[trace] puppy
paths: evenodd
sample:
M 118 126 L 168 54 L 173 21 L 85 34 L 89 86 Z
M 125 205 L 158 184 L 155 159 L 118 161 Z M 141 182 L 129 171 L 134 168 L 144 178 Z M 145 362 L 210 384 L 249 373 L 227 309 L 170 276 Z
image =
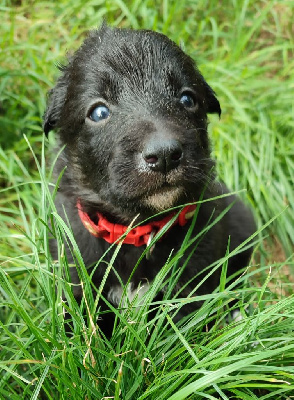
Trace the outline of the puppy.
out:
M 213 170 L 214 163 L 210 157 L 210 146 L 207 130 L 207 114 L 214 113 L 220 115 L 222 110 L 214 92 L 206 82 L 191 59 L 174 43 L 162 34 L 145 30 L 115 29 L 103 24 L 99 30 L 91 32 L 83 44 L 61 69 L 61 75 L 49 96 L 48 106 L 44 118 L 44 131 L 46 135 L 54 128 L 58 131 L 61 146 L 65 146 L 56 165 L 57 176 L 65 169 L 56 198 L 56 207 L 65 220 L 69 221 L 86 266 L 91 269 L 103 255 L 106 262 L 111 259 L 115 246 L 104 256 L 108 248 L 124 234 L 122 246 L 115 261 L 115 268 L 123 284 L 127 283 L 135 265 L 155 235 L 165 232 L 141 261 L 133 275 L 126 291 L 130 301 L 135 295 L 144 293 L 168 258 L 172 250 L 178 251 L 191 225 L 193 214 L 198 213 L 192 236 L 198 234 L 228 208 L 224 216 L 202 236 L 195 251 L 188 261 L 182 258 L 178 266 L 186 265 L 176 288 L 184 287 L 180 296 L 187 296 L 203 277 L 200 272 L 225 255 L 229 246 L 231 252 L 254 232 L 255 226 L 251 212 L 233 195 L 209 201 L 202 201 L 227 193 L 229 189 L 214 179 Z M 123 289 L 115 273 L 111 270 L 103 290 L 104 297 L 117 307 L 121 304 Z M 250 249 L 229 258 L 228 270 L 231 274 L 246 266 L 251 255 Z M 215 271 L 197 290 L 198 295 L 212 292 L 219 284 L 220 271 Z M 93 273 L 93 284 L 98 288 L 106 269 L 106 263 L 100 263 Z M 200 304 L 192 303 L 178 313 L 178 318 L 193 311 Z M 191 204 L 181 209 L 152 217 L 153 215 L 187 203 Z M 83 297 L 80 285 L 75 285 L 74 294 L 79 301 Z M 78 284 L 80 280 L 77 270 L 72 270 L 71 282 Z M 57 246 L 53 239 L 50 246 L 53 257 L 57 257 Z M 130 223 L 141 225 L 128 233 Z M 68 247 L 67 254 L 69 262 L 75 262 Z

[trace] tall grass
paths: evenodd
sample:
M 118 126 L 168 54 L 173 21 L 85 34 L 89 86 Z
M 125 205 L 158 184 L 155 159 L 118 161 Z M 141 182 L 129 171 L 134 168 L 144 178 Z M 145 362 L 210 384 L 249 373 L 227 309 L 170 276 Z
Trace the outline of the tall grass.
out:
M 215 1 L 137 1 L 79 1 L 17 2 L 3 1 L 0 5 L 1 18 L 0 117 L 1 136 L 0 163 L 0 305 L 0 399 L 105 399 L 290 399 L 294 392 L 293 281 L 291 274 L 293 267 L 293 180 L 293 30 L 292 19 L 294 4 L 288 1 L 230 1 L 225 4 Z M 245 198 L 255 211 L 260 226 L 255 239 L 258 243 L 251 265 L 238 280 L 227 280 L 225 274 L 226 257 L 210 268 L 221 268 L 223 272 L 219 290 L 200 298 L 195 292 L 189 299 L 172 299 L 169 293 L 177 278 L 177 269 L 170 278 L 167 272 L 172 270 L 184 252 L 187 257 L 195 243 L 188 237 L 179 254 L 172 253 L 144 299 L 125 304 L 118 310 L 108 307 L 116 314 L 117 322 L 111 339 L 105 338 L 97 325 L 101 293 L 99 287 L 92 291 L 91 281 L 70 230 L 55 212 L 50 186 L 52 181 L 50 165 L 44 155 L 50 152 L 51 143 L 44 142 L 41 130 L 41 116 L 45 107 L 45 92 L 52 86 L 56 71 L 54 64 L 64 61 L 64 51 L 76 49 L 85 35 L 85 30 L 97 26 L 103 17 L 113 25 L 153 29 L 163 32 L 182 45 L 198 62 L 199 68 L 217 93 L 223 110 L 221 120 L 212 119 L 210 129 L 220 177 L 234 190 L 248 189 Z M 83 283 L 83 301 L 79 307 L 72 295 L 72 286 L 67 277 L 70 267 L 62 250 L 64 239 L 72 241 Z M 171 318 L 185 303 L 203 300 L 203 305 L 196 313 L 176 324 Z M 52 228 L 60 244 L 59 260 L 52 262 L 48 250 L 48 236 L 52 235 Z M 71 314 L 73 330 L 71 335 L 65 333 L 64 310 Z M 233 300 L 237 300 L 243 319 L 231 321 L 230 312 L 235 306 Z M 168 287 L 164 300 L 154 303 L 153 299 L 162 286 Z M 263 239 L 269 236 L 281 244 L 280 248 Z M 156 311 L 148 318 L 151 304 Z M 61 299 L 63 292 L 67 301 Z

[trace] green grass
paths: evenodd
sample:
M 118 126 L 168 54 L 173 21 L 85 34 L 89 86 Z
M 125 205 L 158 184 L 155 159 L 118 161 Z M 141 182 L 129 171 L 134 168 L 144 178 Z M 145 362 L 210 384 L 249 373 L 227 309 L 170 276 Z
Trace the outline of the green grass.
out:
M 294 350 L 293 241 L 294 237 L 293 188 L 294 175 L 293 162 L 294 145 L 293 134 L 294 43 L 293 22 L 294 3 L 286 0 L 222 2 L 216 1 L 171 0 L 159 1 L 140 0 L 26 2 L 0 1 L 0 130 L 0 306 L 0 399 L 11 399 L 156 399 L 290 399 L 294 394 Z M 148 308 L 155 293 L 164 285 L 171 289 L 176 282 L 176 261 L 184 252 L 187 256 L 196 243 L 189 237 L 178 254 L 172 254 L 141 304 L 128 304 L 124 310 L 113 310 L 117 315 L 117 325 L 111 341 L 104 338 L 96 324 L 100 293 L 92 294 L 91 282 L 77 248 L 73 242 L 83 280 L 84 300 L 79 308 L 71 293 L 71 285 L 65 278 L 70 267 L 62 251 L 62 238 L 72 235 L 55 212 L 49 188 L 51 180 L 50 151 L 54 137 L 44 143 L 41 127 L 41 118 L 46 102 L 46 93 L 57 75 L 56 64 L 64 61 L 65 53 L 76 49 L 84 38 L 86 30 L 97 26 L 104 17 L 110 24 L 128 27 L 153 29 L 163 32 L 185 48 L 197 61 L 200 69 L 217 94 L 222 106 L 221 121 L 212 116 L 210 130 L 220 177 L 234 190 L 248 190 L 240 193 L 254 210 L 259 226 L 255 239 L 257 244 L 251 265 L 238 281 L 222 279 L 219 290 L 202 298 L 204 305 L 192 316 L 175 325 L 170 317 L 186 302 L 199 300 L 198 296 L 179 301 L 168 296 L 154 305 L 159 310 L 151 321 L 147 321 Z M 46 241 L 50 232 L 46 222 L 51 219 L 61 247 L 59 262 L 51 262 Z M 74 330 L 72 336 L 66 336 L 64 328 L 64 307 L 72 314 Z M 228 321 L 233 299 L 237 299 L 243 317 L 241 321 Z M 211 267 L 225 269 L 226 258 Z M 61 291 L 65 292 L 67 303 L 61 301 Z M 172 268 L 175 272 L 170 279 L 167 274 Z M 205 327 L 208 322 L 213 326 L 208 332 Z

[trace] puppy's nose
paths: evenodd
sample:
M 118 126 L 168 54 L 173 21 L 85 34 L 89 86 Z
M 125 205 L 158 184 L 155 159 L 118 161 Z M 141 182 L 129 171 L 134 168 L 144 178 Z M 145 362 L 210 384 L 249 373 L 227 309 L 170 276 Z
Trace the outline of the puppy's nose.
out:
M 181 143 L 177 139 L 167 138 L 159 140 L 155 138 L 151 138 L 146 144 L 143 150 L 142 155 L 146 163 L 151 170 L 166 173 L 175 168 L 180 164 L 181 159 L 183 155 L 183 151 Z

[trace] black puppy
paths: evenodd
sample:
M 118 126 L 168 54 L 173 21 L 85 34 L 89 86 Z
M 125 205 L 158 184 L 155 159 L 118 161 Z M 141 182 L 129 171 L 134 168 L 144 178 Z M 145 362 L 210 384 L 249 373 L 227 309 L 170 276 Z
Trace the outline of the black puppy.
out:
M 81 47 L 69 60 L 50 95 L 48 107 L 44 119 L 44 130 L 46 134 L 55 127 L 58 131 L 61 146 L 66 145 L 56 166 L 57 174 L 67 167 L 61 181 L 55 204 L 61 215 L 66 212 L 86 266 L 92 268 L 113 242 L 117 241 L 138 214 L 135 224 L 142 222 L 142 226 L 131 231 L 126 237 L 115 262 L 115 269 L 125 285 L 136 263 L 154 235 L 160 231 L 171 218 L 176 218 L 172 226 L 141 261 L 126 292 L 131 300 L 135 296 L 140 286 L 139 295 L 147 288 L 168 258 L 172 249 L 179 249 L 188 230 L 196 206 L 185 207 L 178 217 L 169 212 L 143 223 L 154 214 L 173 207 L 195 202 L 203 195 L 205 200 L 229 192 L 225 186 L 215 181 L 211 171 L 214 164 L 210 157 L 210 147 L 207 131 L 207 113 L 221 114 L 221 109 L 213 91 L 206 82 L 190 58 L 174 43 L 163 35 L 155 32 L 110 28 L 104 24 L 99 30 L 91 32 Z M 199 272 L 226 254 L 229 238 L 231 251 L 252 234 L 255 227 L 251 213 L 234 195 L 198 204 L 198 213 L 193 235 L 197 234 L 231 204 L 232 206 L 222 219 L 204 235 L 181 276 L 177 289 L 192 279 L 180 295 L 187 296 L 199 281 Z M 104 287 L 104 296 L 117 307 L 120 303 L 123 290 L 115 274 L 111 272 Z M 233 273 L 247 265 L 252 251 L 247 250 L 229 259 L 229 273 Z M 212 292 L 219 283 L 219 272 L 215 272 L 198 290 L 197 295 Z M 95 271 L 92 282 L 98 287 L 105 272 L 106 264 L 102 262 Z M 71 278 L 74 283 L 79 283 L 78 271 L 74 270 Z M 81 299 L 82 291 L 77 285 L 74 293 L 77 299 Z M 53 257 L 58 253 L 54 242 L 50 244 Z M 113 254 L 111 250 L 104 258 L 108 262 Z M 183 314 L 193 311 L 188 305 Z M 69 250 L 67 256 L 71 261 L 71 254 Z

